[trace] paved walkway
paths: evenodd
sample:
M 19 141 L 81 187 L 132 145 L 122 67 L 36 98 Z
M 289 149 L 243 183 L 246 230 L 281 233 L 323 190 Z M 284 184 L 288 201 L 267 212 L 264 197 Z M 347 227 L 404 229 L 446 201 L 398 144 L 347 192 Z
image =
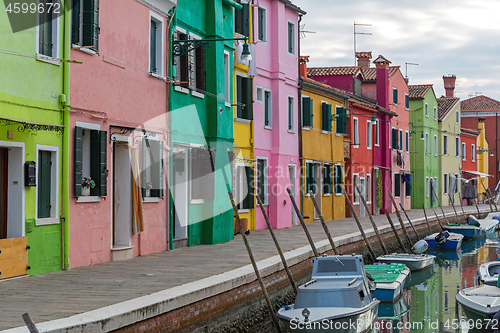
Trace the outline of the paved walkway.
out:
M 227 244 L 193 246 L 135 258 L 126 261 L 112 262 L 41 275 L 0 281 L 0 330 L 24 325 L 21 315 L 28 312 L 35 323 L 67 317 L 181 285 L 241 267 L 250 264 L 241 236 L 237 236 Z M 277 255 L 275 247 L 268 230 L 251 231 L 248 237 L 255 259 L 259 261 Z M 274 231 L 284 252 L 308 245 L 304 232 L 300 226 Z M 359 232 L 353 218 L 326 222 L 333 237 Z M 326 239 L 320 222 L 307 225 L 314 241 L 318 242 Z M 415 209 L 408 213 L 411 220 L 423 218 L 422 210 Z M 385 215 L 374 217 L 377 226 L 388 225 Z M 362 218 L 362 224 L 365 230 L 372 229 L 368 218 Z M 476 208 L 468 206 L 466 212 L 476 212 Z M 434 215 L 429 208 L 426 213 L 435 220 Z M 481 205 L 481 211 L 489 210 L 489 206 Z M 447 214 L 453 211 L 451 207 L 444 207 Z M 393 221 L 397 224 L 396 214 L 391 214 Z

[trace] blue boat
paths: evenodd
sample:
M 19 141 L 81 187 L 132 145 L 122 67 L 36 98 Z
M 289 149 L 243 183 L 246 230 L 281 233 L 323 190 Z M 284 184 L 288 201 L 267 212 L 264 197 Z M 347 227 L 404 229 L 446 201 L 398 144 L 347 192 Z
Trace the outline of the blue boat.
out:
M 427 236 L 423 239 L 427 242 L 429 249 L 442 250 L 448 250 L 455 251 L 460 250 L 464 235 L 456 233 L 451 233 L 447 231 L 444 231 L 440 233 L 435 233 Z
M 484 219 L 480 219 L 476 221 L 478 225 L 447 225 L 443 226 L 443 229 L 452 233 L 457 233 L 463 235 L 467 239 L 484 238 L 488 235 L 494 234 L 496 226 L 497 226 L 498 222 L 497 220 Z

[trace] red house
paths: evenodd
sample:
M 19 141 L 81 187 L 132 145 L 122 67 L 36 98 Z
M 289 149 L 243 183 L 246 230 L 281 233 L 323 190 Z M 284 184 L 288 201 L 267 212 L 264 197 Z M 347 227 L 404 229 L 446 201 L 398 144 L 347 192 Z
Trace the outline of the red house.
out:
M 462 160 L 461 165 L 461 170 L 462 186 L 461 190 L 462 196 L 462 203 L 465 205 L 473 204 L 478 195 L 477 178 L 477 170 L 476 147 L 477 137 L 480 133 L 478 131 L 464 128 L 461 128 L 461 133 L 460 137 L 461 141 L 461 156 Z

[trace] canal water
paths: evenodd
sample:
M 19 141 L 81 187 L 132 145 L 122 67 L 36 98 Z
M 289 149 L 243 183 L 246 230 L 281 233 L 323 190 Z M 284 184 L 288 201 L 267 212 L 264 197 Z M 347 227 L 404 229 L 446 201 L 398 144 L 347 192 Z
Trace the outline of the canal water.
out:
M 436 256 L 435 266 L 423 271 L 413 273 L 402 297 L 394 304 L 381 304 L 379 308 L 379 329 L 380 333 L 405 332 L 467 332 L 471 333 L 479 331 L 468 328 L 467 319 L 459 307 L 458 312 L 458 318 L 456 312 L 456 293 L 465 287 L 471 287 L 476 285 L 476 268 L 484 263 L 497 260 L 500 256 L 500 237 L 496 235 L 492 238 L 482 239 L 462 244 L 462 249 L 457 252 L 427 252 Z M 458 325 L 459 320 L 463 321 L 462 325 Z

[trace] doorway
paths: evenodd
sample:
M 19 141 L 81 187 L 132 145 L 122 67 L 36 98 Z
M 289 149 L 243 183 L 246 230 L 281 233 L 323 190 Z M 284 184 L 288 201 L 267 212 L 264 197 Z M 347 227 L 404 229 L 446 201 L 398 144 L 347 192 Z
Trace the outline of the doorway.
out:
M 360 180 L 360 184 L 359 188 L 361 193 L 361 195 L 366 202 L 366 194 L 365 196 L 366 191 L 365 190 L 366 186 L 366 182 L 364 177 L 361 177 Z M 359 201 L 360 203 L 360 216 L 362 217 L 366 217 L 366 212 L 365 207 L 361 199 L 361 197 Z
M 174 243 L 181 239 L 187 239 L 188 235 L 188 162 L 187 157 L 188 153 L 186 149 L 179 149 L 173 154 L 174 171 L 173 194 L 173 208 L 174 220 L 173 233 Z
M 131 247 L 132 231 L 133 207 L 132 180 L 132 175 L 130 149 L 127 142 L 115 142 L 113 146 L 113 215 L 112 234 L 113 240 L 112 244 L 114 248 Z
M 296 165 L 294 164 L 289 164 L 288 167 L 290 179 L 290 187 L 291 191 L 295 196 L 296 190 Z M 292 225 L 298 225 L 297 215 L 296 214 L 295 210 L 291 204 L 292 220 Z
M 323 190 L 322 183 L 322 173 L 323 169 L 321 163 L 315 163 L 314 165 L 315 171 L 314 169 L 315 181 L 315 193 L 313 194 L 318 206 L 319 210 L 322 211 L 322 188 Z M 318 210 L 314 209 L 314 218 L 315 220 L 319 220 L 319 216 L 317 211 Z

